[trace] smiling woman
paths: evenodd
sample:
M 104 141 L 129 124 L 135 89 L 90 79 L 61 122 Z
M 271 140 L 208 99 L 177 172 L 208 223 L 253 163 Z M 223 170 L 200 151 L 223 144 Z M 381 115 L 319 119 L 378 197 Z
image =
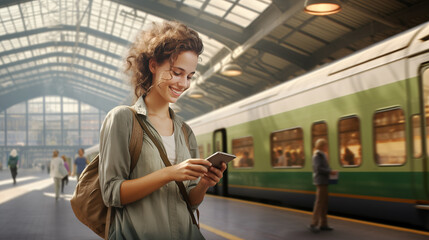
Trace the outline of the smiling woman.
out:
M 199 57 L 203 49 L 203 44 L 197 32 L 178 22 L 165 22 L 161 24 L 154 24 L 150 30 L 141 32 L 130 49 L 127 59 L 127 69 L 135 95 L 136 101 L 131 112 L 127 107 L 121 106 L 109 111 L 101 129 L 99 163 L 99 176 L 103 199 L 106 206 L 113 208 L 113 214 L 107 239 L 204 239 L 198 228 L 193 212 L 202 201 L 208 188 L 217 184 L 222 177 L 227 165 L 224 162 L 220 169 L 212 167 L 210 162 L 200 158 L 195 137 L 191 128 L 169 108 L 169 103 L 175 103 L 181 95 L 189 88 L 191 79 L 195 73 Z M 131 167 L 130 144 L 134 124 L 133 115 L 136 111 L 136 119 L 145 130 L 141 153 L 134 168 Z

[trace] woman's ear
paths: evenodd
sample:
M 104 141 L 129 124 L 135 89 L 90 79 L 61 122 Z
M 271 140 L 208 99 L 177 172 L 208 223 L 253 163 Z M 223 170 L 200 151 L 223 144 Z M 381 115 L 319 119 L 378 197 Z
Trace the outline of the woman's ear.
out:
M 152 74 L 154 74 L 156 71 L 157 63 L 155 59 L 154 58 L 150 58 L 152 59 L 149 59 L 149 68 Z

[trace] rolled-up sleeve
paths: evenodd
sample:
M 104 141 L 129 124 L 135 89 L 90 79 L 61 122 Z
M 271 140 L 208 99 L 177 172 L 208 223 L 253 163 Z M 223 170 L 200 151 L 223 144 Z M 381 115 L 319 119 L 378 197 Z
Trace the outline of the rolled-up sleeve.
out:
M 120 199 L 120 187 L 123 181 L 129 178 L 131 160 L 129 150 L 129 141 L 131 136 L 132 124 L 132 113 L 126 106 L 121 106 L 115 108 L 108 113 L 102 125 L 100 135 L 100 148 L 99 179 L 103 200 L 106 206 L 122 207 Z

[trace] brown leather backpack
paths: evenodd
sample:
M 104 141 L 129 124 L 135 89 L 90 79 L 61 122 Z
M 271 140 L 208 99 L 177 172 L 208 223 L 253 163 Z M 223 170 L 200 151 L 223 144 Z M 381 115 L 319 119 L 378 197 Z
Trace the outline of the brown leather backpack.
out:
M 89 164 L 81 174 L 72 198 L 70 201 L 72 208 L 77 218 L 86 225 L 98 235 L 103 238 L 107 238 L 110 224 L 111 214 L 111 207 L 109 208 L 105 205 L 102 198 L 99 180 L 98 166 L 99 164 L 99 155 L 97 155 Z M 136 114 L 134 109 L 130 108 L 133 113 L 133 123 L 131 137 L 129 145 L 129 150 L 131 158 L 130 174 L 136 165 L 139 158 L 143 141 L 143 130 L 140 126 L 139 122 L 136 119 Z

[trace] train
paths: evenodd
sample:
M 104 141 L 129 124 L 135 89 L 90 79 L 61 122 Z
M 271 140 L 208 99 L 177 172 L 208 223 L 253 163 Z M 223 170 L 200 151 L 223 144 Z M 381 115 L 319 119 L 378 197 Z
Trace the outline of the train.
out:
M 429 229 L 429 22 L 394 36 L 337 61 L 325 65 L 277 86 L 187 121 L 196 134 L 200 156 L 206 157 L 217 151 L 227 152 L 238 156 L 229 165 L 222 181 L 210 191 L 215 194 L 250 198 L 298 207 L 311 209 L 314 203 L 315 187 L 312 183 L 312 159 L 315 141 L 320 138 L 327 140 L 329 146 L 328 155 L 331 168 L 339 171 L 337 182 L 329 186 L 329 211 L 342 214 L 393 222 L 411 224 Z

